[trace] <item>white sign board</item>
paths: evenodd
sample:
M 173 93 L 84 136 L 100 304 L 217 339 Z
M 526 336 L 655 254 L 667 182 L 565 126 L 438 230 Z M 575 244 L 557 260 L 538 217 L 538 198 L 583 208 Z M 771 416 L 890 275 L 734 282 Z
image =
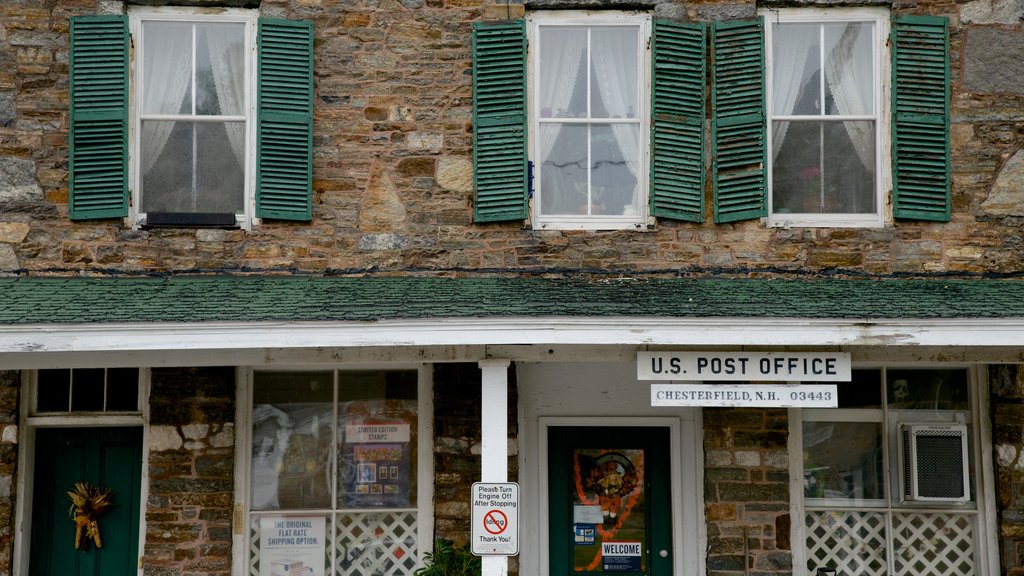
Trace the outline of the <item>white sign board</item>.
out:
M 645 380 L 735 381 L 740 380 L 762 382 L 851 382 L 851 362 L 849 353 L 829 352 L 799 353 L 779 352 L 637 352 L 637 379 Z
M 479 556 L 512 556 L 519 554 L 519 524 L 518 520 L 519 486 L 515 483 L 473 483 L 472 488 L 472 507 L 471 552 Z
M 325 516 L 260 516 L 260 576 L 324 576 L 324 561 L 326 553 L 326 545 Z
M 838 406 L 837 384 L 790 385 L 778 384 L 772 385 L 738 384 L 651 384 L 651 406 L 746 407 L 775 407 L 834 408 Z

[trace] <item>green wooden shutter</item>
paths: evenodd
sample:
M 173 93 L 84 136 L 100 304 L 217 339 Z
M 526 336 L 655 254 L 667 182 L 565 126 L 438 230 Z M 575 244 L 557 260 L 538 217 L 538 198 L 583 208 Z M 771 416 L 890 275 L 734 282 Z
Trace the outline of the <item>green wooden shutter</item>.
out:
M 651 189 L 651 213 L 655 216 L 697 222 L 703 221 L 705 176 L 704 165 L 705 65 L 706 36 L 704 23 L 682 24 L 655 20 L 653 30 L 652 68 Z
M 528 217 L 527 117 L 526 110 L 526 50 L 525 21 L 517 20 L 502 22 L 474 22 L 472 40 L 473 62 L 473 93 L 474 181 L 476 192 L 474 208 L 474 222 L 521 220 Z
M 892 58 L 893 114 L 892 133 L 894 216 L 900 218 L 939 221 L 950 221 L 950 155 L 948 110 L 950 105 L 948 41 L 948 21 L 945 17 L 905 16 L 894 19 L 892 31 Z
M 259 24 L 258 46 L 259 50 L 256 217 L 291 220 L 312 220 L 312 126 L 313 104 L 313 30 L 311 22 L 260 18 Z
M 750 21 L 714 22 L 712 28 L 713 59 L 712 141 L 715 223 L 722 223 L 767 216 L 766 164 L 763 21 L 759 19 Z
M 129 35 L 126 16 L 82 16 L 70 18 L 70 65 L 69 212 L 72 219 L 122 218 L 128 216 L 128 83 Z

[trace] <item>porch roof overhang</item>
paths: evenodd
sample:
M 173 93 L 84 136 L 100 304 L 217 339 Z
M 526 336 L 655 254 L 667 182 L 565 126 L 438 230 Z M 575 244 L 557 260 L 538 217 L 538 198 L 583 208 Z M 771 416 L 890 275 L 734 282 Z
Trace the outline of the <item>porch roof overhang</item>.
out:
M 1009 279 L 911 279 L 609 278 L 374 276 L 350 277 L 214 275 L 158 277 L 91 278 L 20 277 L 0 278 L 0 365 L 28 365 L 23 357 L 59 354 L 301 349 L 558 346 L 731 347 L 974 347 L 1024 351 L 1024 281 Z

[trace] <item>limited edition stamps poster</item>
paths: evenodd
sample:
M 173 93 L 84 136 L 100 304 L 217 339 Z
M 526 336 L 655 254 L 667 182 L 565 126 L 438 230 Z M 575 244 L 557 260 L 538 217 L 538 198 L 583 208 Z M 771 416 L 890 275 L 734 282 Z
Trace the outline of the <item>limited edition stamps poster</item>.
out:
M 594 448 L 573 449 L 573 479 L 571 500 L 573 507 L 573 569 L 577 572 L 602 573 L 643 572 L 646 568 L 644 550 L 649 537 L 646 531 L 646 502 L 644 486 L 644 450 L 631 448 L 600 449 Z

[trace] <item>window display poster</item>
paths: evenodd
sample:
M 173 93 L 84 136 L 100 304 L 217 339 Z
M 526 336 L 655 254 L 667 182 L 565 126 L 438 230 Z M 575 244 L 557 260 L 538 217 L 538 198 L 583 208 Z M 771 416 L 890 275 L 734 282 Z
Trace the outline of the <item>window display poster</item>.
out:
M 260 547 L 259 556 L 260 576 L 324 576 L 324 571 L 326 548 L 325 516 L 275 516 L 260 516 Z
M 413 471 L 411 467 L 410 424 L 405 422 L 366 422 L 345 426 L 346 442 L 342 443 L 341 456 L 342 467 L 341 482 L 341 496 L 343 505 L 356 508 L 393 507 L 410 507 L 411 476 Z
M 573 476 L 571 502 L 573 509 L 574 572 L 601 573 L 642 572 L 646 570 L 646 559 L 643 553 L 648 540 L 644 480 L 644 450 L 633 448 L 575 448 L 573 452 L 572 472 Z

